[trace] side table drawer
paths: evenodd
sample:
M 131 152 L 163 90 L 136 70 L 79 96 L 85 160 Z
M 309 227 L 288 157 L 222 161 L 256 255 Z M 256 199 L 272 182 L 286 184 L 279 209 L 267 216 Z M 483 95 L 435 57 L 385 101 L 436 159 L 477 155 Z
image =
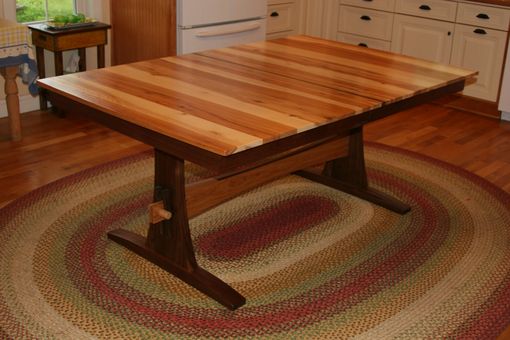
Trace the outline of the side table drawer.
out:
M 507 9 L 463 3 L 459 3 L 457 18 L 457 22 L 465 24 L 507 31 L 509 26 L 510 18 L 510 10 Z
M 338 30 L 341 32 L 366 36 L 377 39 L 390 40 L 391 38 L 393 23 L 393 13 L 390 13 L 379 11 L 361 8 L 346 6 L 341 6 L 339 17 L 339 25 Z
M 33 30 L 32 33 L 32 41 L 33 45 L 44 48 L 45 49 L 53 51 L 54 49 L 54 37 L 50 35 L 45 34 L 38 31 Z
M 40 32 L 36 30 L 32 30 L 32 41 L 34 45 L 52 51 L 62 51 L 79 48 L 94 47 L 98 45 L 105 45 L 107 42 L 107 35 L 106 30 L 99 30 L 83 32 L 79 32 L 56 36 Z
M 107 43 L 107 36 L 106 31 L 102 30 L 96 30 L 98 31 L 85 32 L 69 34 L 64 36 L 59 37 L 56 44 L 56 50 L 64 50 L 73 49 L 77 46 L 81 46 L 83 48 L 89 47 L 93 47 L 99 45 L 103 45 Z

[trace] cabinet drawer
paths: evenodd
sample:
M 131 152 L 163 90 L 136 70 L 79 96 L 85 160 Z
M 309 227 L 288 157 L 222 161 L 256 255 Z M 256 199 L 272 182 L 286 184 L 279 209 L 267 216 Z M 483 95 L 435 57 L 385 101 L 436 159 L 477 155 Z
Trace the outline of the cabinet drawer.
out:
M 293 3 L 296 1 L 294 0 L 267 0 L 267 5 L 273 5 L 289 3 Z
M 76 49 L 78 45 L 80 48 L 93 47 L 99 45 L 103 45 L 107 43 L 107 37 L 106 30 L 99 30 L 87 32 L 80 32 L 72 33 L 60 36 L 56 36 L 39 32 L 34 30 L 32 33 L 32 41 L 34 45 L 52 51 L 64 51 L 74 49 Z
M 342 42 L 354 45 L 360 46 L 377 49 L 379 50 L 390 51 L 390 42 L 388 41 L 380 40 L 351 34 L 343 33 L 338 32 L 337 35 L 336 40 Z
M 395 7 L 395 0 L 341 0 L 340 3 L 342 4 L 356 6 L 365 8 L 381 10 L 386 11 L 393 12 Z
M 457 2 L 440 0 L 396 0 L 395 12 L 399 13 L 422 17 L 450 21 L 454 22 L 456 18 Z
M 267 23 L 266 32 L 268 34 L 287 31 L 291 31 L 295 29 L 295 9 L 296 11 L 295 3 L 291 2 L 282 4 L 268 6 Z
M 383 40 L 390 40 L 393 24 L 393 18 L 394 14 L 385 12 L 361 8 L 346 6 L 340 6 L 339 23 L 339 31 L 345 33 L 355 34 Z
M 510 10 L 507 9 L 463 3 L 459 3 L 457 18 L 457 22 L 460 23 L 477 26 L 507 31 L 509 26 L 510 18 Z

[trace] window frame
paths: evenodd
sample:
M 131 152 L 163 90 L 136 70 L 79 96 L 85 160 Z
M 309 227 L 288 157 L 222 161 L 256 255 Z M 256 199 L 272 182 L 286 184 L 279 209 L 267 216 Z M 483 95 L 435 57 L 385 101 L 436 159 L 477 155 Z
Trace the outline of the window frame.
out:
M 3 10 L 4 18 L 11 20 L 16 21 L 16 0 L 3 0 Z M 76 12 L 79 12 L 86 13 L 88 8 L 87 4 L 87 0 L 71 0 L 74 1 Z M 47 20 L 45 20 L 40 21 L 43 22 Z M 24 24 L 29 24 L 29 22 L 28 22 Z

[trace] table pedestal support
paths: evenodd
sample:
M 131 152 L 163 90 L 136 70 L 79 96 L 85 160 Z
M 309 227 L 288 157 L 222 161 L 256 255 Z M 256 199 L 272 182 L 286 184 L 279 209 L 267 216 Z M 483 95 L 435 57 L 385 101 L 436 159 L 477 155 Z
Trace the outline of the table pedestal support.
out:
M 350 194 L 400 214 L 404 214 L 410 211 L 410 206 L 390 196 L 375 189 L 369 187 L 366 173 L 363 140 L 363 128 L 359 127 L 351 130 L 349 138 L 348 154 L 344 157 L 329 161 L 325 165 L 322 174 L 304 170 L 296 172 L 297 175 Z
M 155 150 L 155 181 L 154 202 L 163 201 L 165 210 L 172 212 L 172 218 L 150 225 L 147 238 L 121 229 L 107 233 L 110 239 L 122 245 L 177 277 L 228 308 L 233 310 L 245 304 L 245 298 L 240 294 L 220 279 L 203 269 L 197 264 L 190 234 L 186 205 L 184 171 L 184 161 L 158 150 Z
M 233 310 L 245 304 L 245 298 L 223 281 L 200 267 L 196 260 L 189 228 L 188 215 L 195 216 L 231 198 L 265 183 L 295 171 L 299 175 L 329 186 L 349 193 L 402 214 L 410 210 L 409 206 L 385 194 L 368 187 L 365 166 L 363 147 L 362 128 L 352 129 L 350 136 L 331 138 L 296 149 L 277 157 L 270 162 L 256 164 L 237 173 L 227 174 L 185 186 L 184 160 L 155 149 L 155 177 L 154 202 L 158 202 L 157 206 L 164 211 L 169 219 L 161 218 L 154 220 L 150 225 L 147 238 L 129 231 L 120 229 L 109 232 L 108 237 L 177 277 L 228 308 Z M 327 162 L 321 175 L 300 169 Z
M 16 83 L 16 79 L 18 71 L 18 66 L 8 66 L 10 67 L 1 68 L 0 71 L 5 80 L 5 86 L 6 102 L 9 120 L 11 137 L 13 141 L 18 141 L 22 139 L 21 131 L 20 108 L 18 93 L 18 88 Z

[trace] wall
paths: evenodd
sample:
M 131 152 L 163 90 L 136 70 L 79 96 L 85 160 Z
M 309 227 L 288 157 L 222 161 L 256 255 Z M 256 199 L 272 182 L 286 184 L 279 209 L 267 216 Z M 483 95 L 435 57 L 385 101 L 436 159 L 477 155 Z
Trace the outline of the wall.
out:
M 509 37 L 507 54 L 505 66 L 504 71 L 503 82 L 501 90 L 501 96 L 500 101 L 499 108 L 502 112 L 502 120 L 510 121 L 510 37 Z
M 109 23 L 109 1 L 101 0 L 77 0 L 77 10 L 84 13 L 88 16 L 96 19 L 100 21 Z M 27 112 L 39 109 L 39 101 L 37 96 L 35 97 L 29 94 L 27 86 L 18 78 L 17 82 L 19 91 L 20 103 L 20 112 Z M 55 74 L 54 69 L 54 62 L 53 53 L 45 50 L 45 57 L 46 75 L 50 76 Z M 3 90 L 4 86 L 4 81 L 2 77 L 0 77 L 0 117 L 7 117 L 7 111 L 5 101 L 5 95 Z M 87 48 L 87 69 L 97 68 L 97 63 L 96 48 Z M 110 54 L 111 56 L 109 45 L 107 45 L 105 53 L 106 57 L 106 65 L 110 65 Z M 64 52 L 64 68 L 72 53 L 78 53 L 75 51 Z M 5 18 L 4 11 L 4 2 L 9 0 L 0 0 L 0 16 Z M 109 33 L 109 42 L 111 39 Z

